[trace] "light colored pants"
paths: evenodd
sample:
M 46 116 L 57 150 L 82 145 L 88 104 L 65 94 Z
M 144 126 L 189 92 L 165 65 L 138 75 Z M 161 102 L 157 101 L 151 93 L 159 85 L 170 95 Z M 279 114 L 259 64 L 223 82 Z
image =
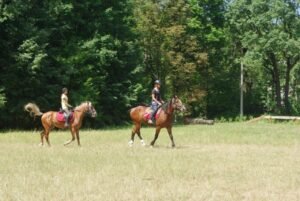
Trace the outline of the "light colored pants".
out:
M 154 120 L 154 116 L 157 111 L 159 107 L 159 104 L 157 103 L 158 102 L 152 101 L 151 106 L 151 110 L 152 110 L 150 118 L 152 120 Z
M 68 108 L 67 109 L 63 109 L 64 113 L 64 117 L 67 125 L 69 122 L 69 118 L 71 113 Z

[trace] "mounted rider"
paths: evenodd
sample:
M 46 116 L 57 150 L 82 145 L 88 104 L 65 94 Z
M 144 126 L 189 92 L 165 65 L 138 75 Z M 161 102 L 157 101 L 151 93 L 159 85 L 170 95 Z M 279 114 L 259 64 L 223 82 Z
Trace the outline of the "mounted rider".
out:
M 158 80 L 157 79 L 154 83 L 154 89 L 153 87 L 151 98 L 152 96 L 151 108 L 152 112 L 151 113 L 150 119 L 148 121 L 149 124 L 153 124 L 154 118 L 155 115 L 157 111 L 161 106 L 164 102 L 161 97 L 160 90 L 161 82 Z
M 61 99 L 61 107 L 64 113 L 65 121 L 65 127 L 68 127 L 69 125 L 69 118 L 71 113 L 72 112 L 68 109 L 72 107 L 68 102 L 68 90 L 67 88 L 63 88 L 62 90 Z

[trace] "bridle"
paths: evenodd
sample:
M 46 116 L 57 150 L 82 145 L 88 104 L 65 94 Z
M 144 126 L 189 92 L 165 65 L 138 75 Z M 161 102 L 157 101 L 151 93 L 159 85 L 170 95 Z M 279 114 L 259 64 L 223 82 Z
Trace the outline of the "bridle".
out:
M 91 102 L 87 102 L 87 109 L 86 113 L 91 116 L 93 116 L 93 111 Z
M 74 111 L 85 112 L 86 113 L 91 116 L 93 116 L 93 111 L 91 102 L 86 101 L 88 102 L 86 102 L 87 106 L 82 110 L 84 111 L 81 110 L 83 109 L 78 109 L 78 107 L 76 110 L 76 107 Z
M 175 101 L 177 100 L 175 99 L 179 99 L 175 96 L 169 101 L 168 101 L 166 108 L 168 109 L 164 111 L 168 114 L 171 114 L 172 113 L 171 110 L 178 110 L 182 111 L 184 107 L 184 106 L 181 102 L 181 105 L 178 105 Z
M 173 109 L 183 111 L 185 108 L 181 101 L 177 98 L 177 96 L 175 96 L 171 99 L 172 107 Z M 181 103 L 175 102 L 179 100 L 180 102 Z

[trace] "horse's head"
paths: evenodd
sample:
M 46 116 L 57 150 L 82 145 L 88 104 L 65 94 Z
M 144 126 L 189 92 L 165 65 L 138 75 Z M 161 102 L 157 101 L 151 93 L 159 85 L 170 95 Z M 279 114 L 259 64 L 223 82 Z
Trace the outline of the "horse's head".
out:
M 97 113 L 91 102 L 87 101 L 89 102 L 86 102 L 86 111 L 90 116 L 91 114 L 91 117 L 95 118 L 97 115 Z
M 186 108 L 180 99 L 176 96 L 175 95 L 172 99 L 172 101 L 171 101 L 173 109 L 178 110 L 182 112 L 186 111 Z

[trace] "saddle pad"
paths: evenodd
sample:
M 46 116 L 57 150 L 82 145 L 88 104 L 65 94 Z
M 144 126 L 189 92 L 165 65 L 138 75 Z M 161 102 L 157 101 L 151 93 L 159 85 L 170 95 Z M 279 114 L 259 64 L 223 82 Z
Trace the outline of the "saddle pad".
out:
M 147 120 L 149 120 L 151 116 L 151 111 L 153 111 L 149 108 L 150 109 L 147 109 L 144 115 L 144 118 Z M 156 120 L 159 116 L 161 111 L 161 107 L 160 110 L 159 108 L 155 115 L 155 118 Z
M 59 122 L 65 122 L 65 120 L 64 113 L 58 112 L 57 111 L 56 120 Z M 73 120 L 73 116 L 74 118 L 73 113 L 72 111 L 69 118 L 69 122 L 72 122 Z

